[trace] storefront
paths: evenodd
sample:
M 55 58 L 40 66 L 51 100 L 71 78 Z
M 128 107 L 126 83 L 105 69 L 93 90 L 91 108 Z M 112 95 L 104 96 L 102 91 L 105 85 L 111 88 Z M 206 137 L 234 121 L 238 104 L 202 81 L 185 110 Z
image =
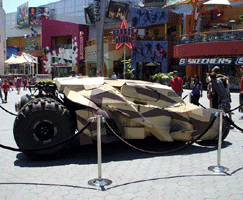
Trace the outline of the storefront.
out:
M 213 67 L 215 66 L 219 66 L 220 68 L 221 74 L 225 75 L 229 77 L 230 85 L 231 89 L 239 89 L 240 85 L 240 79 L 241 77 L 240 68 L 243 64 L 243 56 L 240 56 L 236 57 L 218 57 L 190 58 L 183 58 L 179 59 L 179 65 L 182 66 L 186 66 L 191 69 L 196 69 L 198 73 L 194 73 L 197 74 L 201 77 L 202 82 L 205 83 L 206 77 L 206 73 L 210 73 L 211 72 Z
M 73 23 L 54 20 L 47 20 L 43 19 L 42 24 L 42 50 L 43 62 L 42 73 L 50 73 L 54 70 L 55 76 L 69 76 L 70 72 L 70 69 L 74 69 L 78 72 L 85 72 L 84 66 L 85 54 L 85 47 L 88 39 L 89 33 L 89 27 L 86 25 L 77 24 Z

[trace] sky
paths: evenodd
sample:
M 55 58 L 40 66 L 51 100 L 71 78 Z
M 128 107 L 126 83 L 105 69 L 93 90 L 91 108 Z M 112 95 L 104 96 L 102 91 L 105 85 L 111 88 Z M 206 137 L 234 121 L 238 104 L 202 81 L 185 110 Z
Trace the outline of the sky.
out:
M 36 7 L 47 4 L 59 1 L 61 0 L 2 0 L 3 2 L 3 9 L 4 9 L 6 13 L 17 12 L 17 7 L 27 2 L 29 3 L 29 7 Z

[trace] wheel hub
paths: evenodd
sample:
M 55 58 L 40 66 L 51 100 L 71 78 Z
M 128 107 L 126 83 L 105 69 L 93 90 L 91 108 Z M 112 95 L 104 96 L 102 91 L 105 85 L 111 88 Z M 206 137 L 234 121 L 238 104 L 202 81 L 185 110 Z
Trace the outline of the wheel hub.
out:
M 40 121 L 36 123 L 33 129 L 33 133 L 34 139 L 38 142 L 47 143 L 51 141 L 53 139 L 57 132 L 57 129 L 51 121 L 45 120 L 44 121 Z

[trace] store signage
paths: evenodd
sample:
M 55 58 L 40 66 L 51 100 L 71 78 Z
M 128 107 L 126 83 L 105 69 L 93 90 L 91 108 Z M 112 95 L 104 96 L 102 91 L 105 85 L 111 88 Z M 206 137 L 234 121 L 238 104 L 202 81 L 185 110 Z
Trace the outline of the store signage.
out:
M 80 60 L 84 60 L 84 32 L 82 31 L 80 31 Z
M 144 4 L 154 4 L 152 5 L 157 4 L 164 4 L 167 2 L 164 0 L 144 0 Z
M 116 50 L 121 48 L 124 44 L 130 49 L 133 49 L 133 44 L 132 42 L 135 36 L 137 29 L 133 28 L 134 27 L 129 28 L 126 20 L 122 20 L 121 24 L 120 29 L 116 29 L 111 32 L 113 35 L 113 39 L 115 40 L 116 44 L 115 49 L 116 47 Z
M 180 66 L 191 65 L 233 65 L 231 64 L 239 65 L 243 65 L 243 57 L 238 57 L 236 58 L 193 58 L 191 59 L 183 58 L 179 60 L 179 64 Z

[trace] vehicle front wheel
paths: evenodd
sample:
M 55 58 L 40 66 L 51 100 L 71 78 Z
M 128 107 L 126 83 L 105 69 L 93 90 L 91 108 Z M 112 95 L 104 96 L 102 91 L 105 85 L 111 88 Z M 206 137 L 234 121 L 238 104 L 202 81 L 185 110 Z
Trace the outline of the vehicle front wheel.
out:
M 75 133 L 74 123 L 70 114 L 67 108 L 57 101 L 50 98 L 38 98 L 31 101 L 23 106 L 15 120 L 14 125 L 14 137 L 16 142 L 20 149 L 22 149 L 25 154 L 29 156 L 48 155 L 54 155 L 64 148 L 67 144 L 65 143 L 56 147 L 38 151 L 39 148 L 40 149 L 52 146 L 66 139 Z M 37 151 L 27 151 L 33 149 L 37 150 Z

